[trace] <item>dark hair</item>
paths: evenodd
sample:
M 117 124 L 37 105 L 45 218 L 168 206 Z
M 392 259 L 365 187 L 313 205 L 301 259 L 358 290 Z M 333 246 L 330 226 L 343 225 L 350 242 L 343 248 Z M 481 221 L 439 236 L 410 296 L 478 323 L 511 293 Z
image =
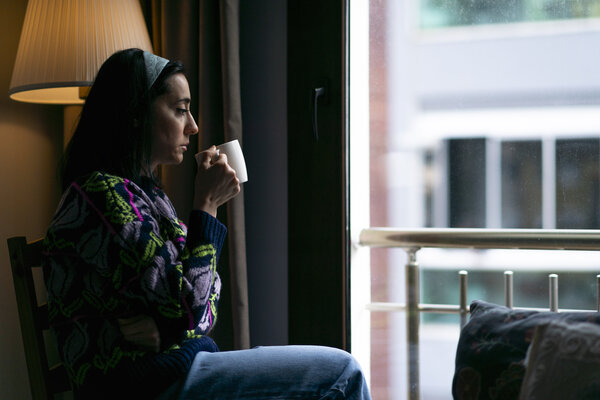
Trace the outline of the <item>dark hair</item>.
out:
M 138 183 L 143 171 L 150 173 L 152 178 L 157 181 L 150 170 L 150 160 L 152 139 L 151 134 L 151 105 L 157 97 L 168 91 L 167 79 L 174 74 L 184 72 L 183 65 L 177 61 L 170 61 L 163 69 L 150 89 L 147 88 L 146 72 L 142 49 L 125 49 L 112 55 L 102 64 L 84 105 L 77 126 L 64 154 L 60 171 L 61 184 L 64 191 L 75 180 L 94 171 L 100 171 L 124 177 Z

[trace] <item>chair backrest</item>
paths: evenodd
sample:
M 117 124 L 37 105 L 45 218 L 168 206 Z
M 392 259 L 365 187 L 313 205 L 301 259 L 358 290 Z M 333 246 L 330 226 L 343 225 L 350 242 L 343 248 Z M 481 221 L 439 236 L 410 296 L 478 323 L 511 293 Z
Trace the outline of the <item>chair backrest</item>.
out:
M 7 240 L 20 321 L 22 335 L 32 395 L 33 400 L 53 399 L 55 394 L 71 390 L 65 367 L 60 364 L 49 367 L 43 331 L 49 329 L 47 304 L 38 305 L 32 270 L 34 268 L 41 268 L 42 250 L 42 238 L 27 244 L 26 237 L 12 237 Z

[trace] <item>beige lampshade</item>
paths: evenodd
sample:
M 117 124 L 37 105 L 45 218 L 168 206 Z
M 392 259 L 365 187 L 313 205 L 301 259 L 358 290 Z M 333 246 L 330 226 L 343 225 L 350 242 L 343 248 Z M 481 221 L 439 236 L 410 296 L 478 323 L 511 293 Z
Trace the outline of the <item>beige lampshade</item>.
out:
M 84 102 L 79 93 L 81 88 L 85 89 L 92 85 L 94 78 L 102 63 L 115 52 L 127 48 L 135 47 L 152 52 L 151 44 L 139 0 L 29 0 L 14 67 L 9 92 L 10 99 L 25 102 L 51 104 L 80 104 Z

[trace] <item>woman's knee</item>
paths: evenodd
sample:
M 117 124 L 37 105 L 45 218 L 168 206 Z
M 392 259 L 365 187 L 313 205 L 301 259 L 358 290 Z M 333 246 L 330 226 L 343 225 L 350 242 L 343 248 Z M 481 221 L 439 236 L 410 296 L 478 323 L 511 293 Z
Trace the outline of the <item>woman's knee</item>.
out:
M 365 378 L 361 367 L 356 358 L 346 351 L 335 348 L 321 348 L 324 354 L 337 370 L 337 376 L 328 393 L 324 398 L 364 399 L 370 399 L 370 396 Z
M 357 361 L 352 354 L 344 350 L 336 348 L 330 347 L 318 347 L 321 351 L 325 352 L 330 357 L 335 358 L 338 362 L 360 369 L 360 367 Z
M 309 346 L 312 351 L 320 355 L 315 360 L 316 364 L 324 363 L 328 363 L 338 369 L 340 374 L 343 374 L 348 376 L 352 376 L 356 379 L 363 379 L 363 373 L 360 365 L 353 355 L 346 351 L 338 348 L 319 346 Z M 317 360 L 321 359 L 321 361 Z

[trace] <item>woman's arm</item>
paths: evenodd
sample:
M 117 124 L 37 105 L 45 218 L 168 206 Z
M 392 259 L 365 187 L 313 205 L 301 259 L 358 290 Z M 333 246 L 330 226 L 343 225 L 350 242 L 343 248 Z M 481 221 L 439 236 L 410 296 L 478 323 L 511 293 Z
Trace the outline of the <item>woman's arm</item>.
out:
M 86 267 L 94 269 L 106 282 L 111 288 L 102 288 L 103 304 L 119 305 L 111 311 L 105 307 L 96 312 L 105 314 L 110 312 L 117 317 L 129 317 L 144 313 L 154 319 L 160 331 L 161 339 L 165 346 L 178 341 L 186 330 L 194 329 L 200 324 L 209 329 L 215 316 L 210 310 L 215 306 L 220 286 L 216 265 L 226 232 L 225 226 L 206 213 L 196 212 L 191 216 L 189 236 L 185 226 L 179 221 L 169 200 L 160 189 L 156 189 L 149 195 L 131 181 L 97 172 L 79 187 L 74 187 L 64 213 L 59 213 L 58 219 L 53 224 L 52 233 L 60 242 L 69 241 Z M 76 222 L 70 220 L 76 211 L 79 215 Z

